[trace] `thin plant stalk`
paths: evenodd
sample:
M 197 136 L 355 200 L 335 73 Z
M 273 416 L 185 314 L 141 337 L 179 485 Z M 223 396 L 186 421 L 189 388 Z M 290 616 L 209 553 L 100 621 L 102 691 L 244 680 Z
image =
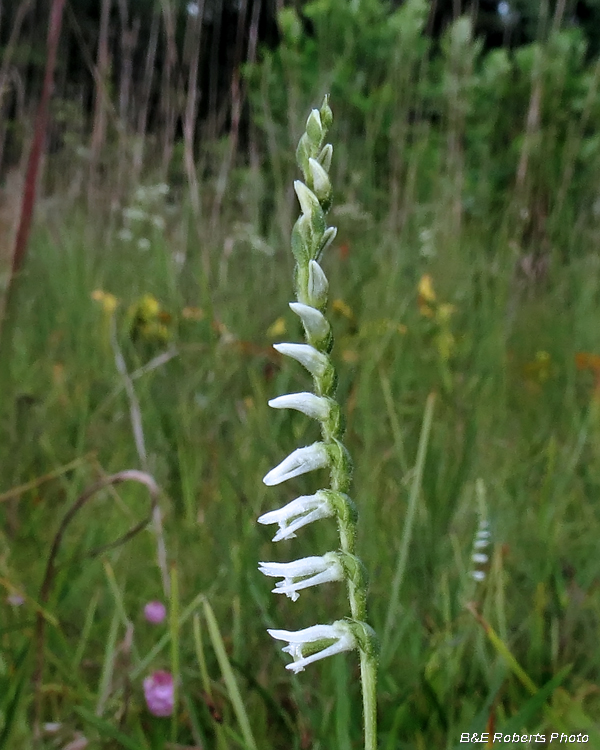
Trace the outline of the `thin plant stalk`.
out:
M 420 491 L 430 432 L 433 418 L 435 399 L 435 393 L 431 393 L 428 397 L 426 404 L 417 453 L 417 457 L 403 532 L 393 580 L 384 630 L 382 652 L 387 654 L 392 628 L 396 617 L 399 600 L 399 593 L 404 576 L 416 513 L 417 504 Z

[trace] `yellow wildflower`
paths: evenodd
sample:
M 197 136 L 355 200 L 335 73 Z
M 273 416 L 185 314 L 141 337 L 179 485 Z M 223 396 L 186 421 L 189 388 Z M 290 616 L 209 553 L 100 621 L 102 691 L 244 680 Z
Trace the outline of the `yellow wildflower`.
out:
M 436 303 L 436 296 L 433 287 L 432 277 L 428 274 L 424 274 L 421 278 L 418 284 L 418 304 L 420 313 L 425 317 L 433 318 L 435 313 L 431 303 Z
M 118 304 L 118 299 L 112 294 L 99 289 L 92 291 L 91 298 L 100 303 L 104 312 L 108 315 L 112 314 L 115 310 Z
M 273 323 L 267 330 L 267 336 L 273 338 L 278 337 L 282 335 L 286 332 L 286 326 L 285 321 L 283 317 L 278 317 Z
M 152 294 L 144 294 L 138 302 L 136 311 L 141 319 L 147 321 L 157 317 L 160 311 L 160 305 L 157 299 Z

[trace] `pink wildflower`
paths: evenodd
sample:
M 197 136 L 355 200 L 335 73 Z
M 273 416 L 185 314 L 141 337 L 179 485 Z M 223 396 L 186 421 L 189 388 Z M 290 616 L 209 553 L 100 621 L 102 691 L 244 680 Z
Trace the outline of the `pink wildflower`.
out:
M 159 601 L 151 601 L 144 606 L 144 614 L 147 621 L 153 624 L 159 624 L 163 622 L 166 616 L 166 609 L 164 604 Z
M 174 685 L 172 675 L 168 672 L 160 670 L 155 672 L 150 676 L 144 679 L 143 685 L 146 702 L 149 710 L 154 716 L 163 717 L 170 716 L 174 708 Z

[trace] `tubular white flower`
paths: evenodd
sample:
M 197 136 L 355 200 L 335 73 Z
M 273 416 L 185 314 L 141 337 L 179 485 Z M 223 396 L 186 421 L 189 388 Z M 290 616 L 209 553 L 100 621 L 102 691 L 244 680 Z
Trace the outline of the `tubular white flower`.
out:
M 313 347 L 307 344 L 280 343 L 274 345 L 274 349 L 284 355 L 293 358 L 301 364 L 315 377 L 322 377 L 325 373 L 329 364 L 328 358 L 323 354 Z
M 279 484 L 292 478 L 329 465 L 329 455 L 324 444 L 319 441 L 310 446 L 297 449 L 284 459 L 280 464 L 265 475 L 263 479 L 264 484 L 268 486 L 273 486 Z
M 315 625 L 299 631 L 293 632 L 282 630 L 271 629 L 267 631 L 274 639 L 287 641 L 289 645 L 281 649 L 293 657 L 294 661 L 285 667 L 295 673 L 301 672 L 309 664 L 332 655 L 357 648 L 357 641 L 348 624 L 343 621 L 337 621 L 330 625 Z M 318 646 L 323 642 L 324 648 L 318 651 Z M 330 645 L 325 645 L 330 641 Z
M 293 302 L 288 304 L 292 310 L 302 321 L 307 336 L 312 337 L 319 340 L 327 337 L 330 330 L 329 324 L 323 314 L 315 308 L 298 302 Z
M 323 583 L 344 580 L 344 571 L 336 553 L 327 553 L 322 556 L 313 556 L 286 563 L 268 562 L 259 562 L 259 569 L 263 574 L 272 577 L 283 577 L 282 581 L 277 582 L 272 592 L 284 594 L 295 602 L 299 597 L 298 591 Z
M 472 561 L 475 563 L 479 564 L 483 564 L 487 563 L 489 559 L 487 554 L 481 553 L 474 553 L 472 556 Z
M 324 307 L 327 302 L 329 284 L 326 276 L 319 264 L 314 260 L 310 260 L 308 271 L 308 294 L 309 302 L 312 306 L 319 307 Z
M 335 515 L 335 510 L 324 492 L 319 491 L 312 495 L 300 496 L 280 509 L 266 513 L 258 518 L 258 522 L 265 525 L 278 524 L 280 529 L 273 538 L 273 542 L 296 537 L 296 531 L 304 526 L 317 520 Z
M 268 401 L 268 405 L 273 408 L 280 409 L 294 409 L 301 412 L 310 417 L 324 422 L 329 417 L 331 409 L 331 400 L 308 392 L 299 392 L 301 393 L 288 394 L 277 397 Z

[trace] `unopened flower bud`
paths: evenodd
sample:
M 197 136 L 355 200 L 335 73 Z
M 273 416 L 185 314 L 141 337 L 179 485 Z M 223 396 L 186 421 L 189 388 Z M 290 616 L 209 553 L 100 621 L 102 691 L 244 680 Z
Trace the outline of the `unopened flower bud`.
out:
M 329 287 L 327 278 L 319 264 L 312 259 L 309 263 L 308 276 L 308 304 L 316 308 L 320 309 L 324 308 L 327 302 L 328 290 Z
M 324 135 L 323 127 L 321 120 L 321 116 L 318 110 L 313 109 L 308 117 L 305 130 L 311 142 L 317 146 L 319 146 Z

